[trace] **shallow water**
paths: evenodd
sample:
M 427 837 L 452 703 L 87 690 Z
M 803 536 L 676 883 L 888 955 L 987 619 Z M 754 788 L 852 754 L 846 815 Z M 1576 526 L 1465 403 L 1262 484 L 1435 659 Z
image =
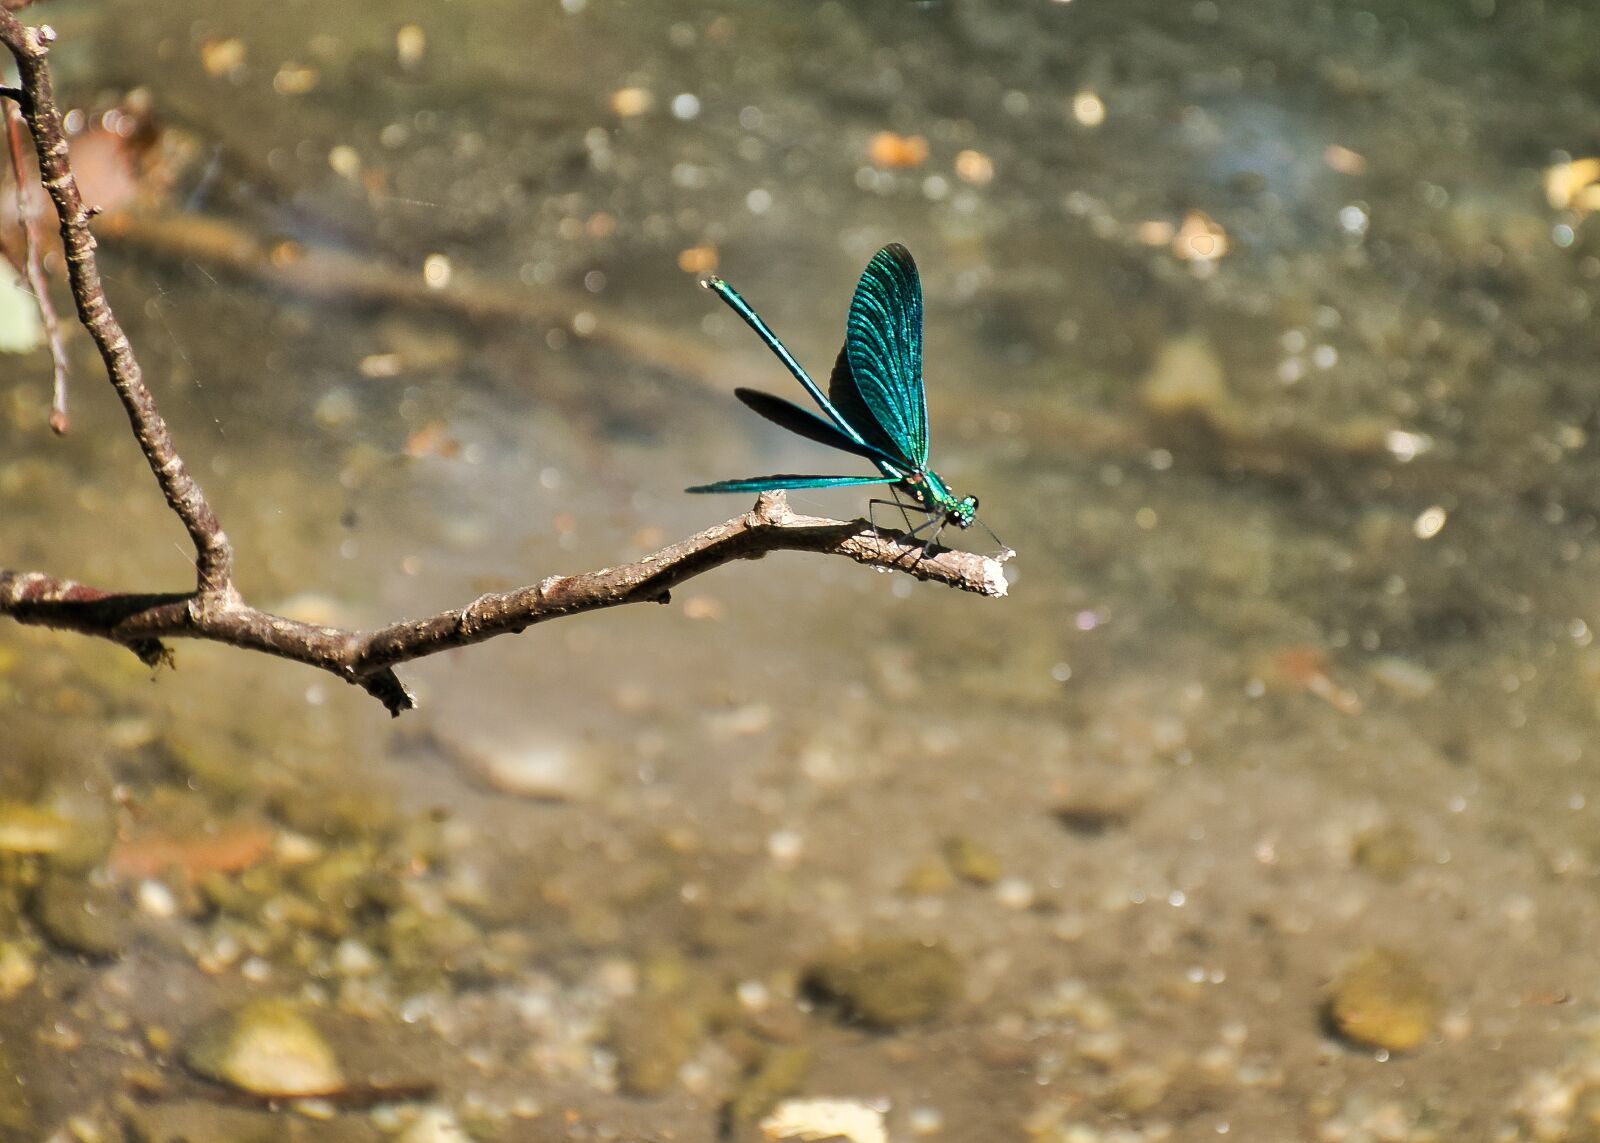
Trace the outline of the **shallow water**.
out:
M 20 1085 L 0 1127 L 40 1138 L 69 1122 L 159 1139 L 181 1112 L 219 1139 L 297 1128 L 330 1139 L 425 1129 L 424 1105 L 487 1139 L 709 1139 L 761 1100 L 751 1076 L 788 1048 L 812 1053 L 777 1094 L 872 1101 L 896 1139 L 1586 1139 L 1600 1087 L 1592 956 L 1600 654 L 1595 650 L 1597 221 L 1546 199 L 1545 170 L 1590 151 L 1600 125 L 1596 16 L 1550 3 L 1235 3 L 639 4 L 576 1 L 229 11 L 192 3 L 51 8 L 63 89 L 85 101 L 138 84 L 190 153 L 170 208 L 419 280 L 431 257 L 523 318 L 487 317 L 464 303 L 325 297 L 230 270 L 150 230 L 105 245 L 110 298 L 238 549 L 242 587 L 254 601 L 355 626 L 458 605 L 479 592 L 626 560 L 748 507 L 679 493 L 686 483 L 838 463 L 752 418 L 729 394 L 740 383 L 792 396 L 793 383 L 678 261 L 701 246 L 815 372 L 831 364 L 854 276 L 881 243 L 906 242 L 923 269 L 934 464 L 1017 552 L 1010 597 L 988 602 L 818 557 L 782 554 L 688 582 L 673 603 L 562 622 L 405 669 L 423 708 L 393 723 L 370 698 L 302 668 L 195 645 L 153 678 L 123 651 L 32 629 L 0 627 L 5 813 L 46 808 L 74 838 L 48 856 L 5 855 L 0 1038 Z M 13 358 L 0 428 L 5 567 L 41 568 L 108 587 L 177 588 L 189 558 L 84 351 L 71 438 L 48 437 L 44 361 Z M 276 1113 L 194 1075 L 184 1061 L 207 1017 L 258 994 L 297 998 L 324 1021 L 358 1097 Z M 865 1030 L 801 988 L 809 966 L 837 941 L 903 937 L 945 944 L 959 963 L 959 994 L 923 1020 Z M 42 920 L 41 896 L 67 885 L 122 930 L 94 956 Z M 1421 1042 L 1389 1052 L 1333 1025 L 1358 1000 L 1390 1025 L 1421 1010 Z M 1372 1002 L 1350 977 L 1381 946 L 1423 978 Z M 924 137 L 927 157 L 903 169 L 871 161 L 877 132 Z M 865 498 L 852 491 L 794 494 L 799 510 L 850 516 Z M 375 1100 L 395 1077 L 435 1089 Z

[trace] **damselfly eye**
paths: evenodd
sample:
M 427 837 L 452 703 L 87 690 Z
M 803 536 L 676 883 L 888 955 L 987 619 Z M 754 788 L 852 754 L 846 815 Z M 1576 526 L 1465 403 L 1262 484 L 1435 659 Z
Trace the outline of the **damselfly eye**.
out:
M 980 503 L 979 498 L 975 496 L 969 497 L 970 507 L 974 513 L 978 511 Z

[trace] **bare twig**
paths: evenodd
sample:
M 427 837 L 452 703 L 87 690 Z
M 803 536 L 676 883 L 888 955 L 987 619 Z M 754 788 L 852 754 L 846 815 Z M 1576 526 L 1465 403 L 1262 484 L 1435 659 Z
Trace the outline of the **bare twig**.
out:
M 167 501 L 183 523 L 195 547 L 198 590 L 192 602 L 197 609 L 221 603 L 234 596 L 231 547 L 210 504 L 177 451 L 130 346 L 105 297 L 94 254 L 96 244 L 88 224 L 92 214 L 82 198 L 68 160 L 68 149 L 45 60 L 55 32 L 46 26 L 26 28 L 9 11 L 0 11 L 0 38 L 17 62 L 22 88 L 22 110 L 34 142 L 42 182 L 52 199 L 59 219 L 68 276 L 80 321 L 92 336 L 142 449 Z
M 48 28 L 26 29 L 5 9 L 14 0 L 0 0 L 0 40 L 17 59 L 22 89 L 12 94 L 33 137 L 42 179 L 60 218 L 69 281 L 80 320 L 93 337 L 148 463 L 196 547 L 197 589 L 184 593 L 117 593 L 81 585 L 43 573 L 0 570 L 0 613 L 23 623 L 99 636 L 122 643 L 152 667 L 170 658 L 164 638 L 197 638 L 258 651 L 322 668 L 371 693 L 396 715 L 416 704 L 393 670 L 396 664 L 524 629 L 552 618 L 637 602 L 665 602 L 676 584 L 727 562 L 784 550 L 820 552 L 994 597 L 1007 593 L 1000 561 L 964 552 L 930 551 L 904 534 L 882 531 L 865 523 L 797 516 L 781 493 L 764 493 L 750 512 L 626 565 L 570 576 L 555 576 L 509 592 L 483 595 L 458 609 L 365 631 L 311 625 L 254 608 L 240 596 L 232 580 L 232 549 L 204 495 L 184 465 L 100 284 L 87 209 L 73 177 L 44 59 L 53 34 Z
M 51 426 L 58 435 L 64 435 L 69 427 L 67 408 L 68 361 L 58 318 L 50 294 L 42 263 L 42 244 L 38 232 L 38 216 L 28 182 L 30 174 L 25 157 L 23 138 L 24 124 L 18 103 L 9 100 L 4 102 L 5 131 L 9 156 L 15 180 L 17 215 L 23 243 L 22 270 L 36 301 L 44 328 L 52 361 L 54 377 Z
M 993 597 L 1006 595 L 1006 581 L 998 559 L 944 549 L 925 554 L 921 542 L 864 523 L 795 515 L 782 493 L 762 493 L 753 510 L 629 564 L 544 580 L 512 591 L 482 595 L 463 607 L 362 632 L 312 625 L 257 610 L 237 596 L 205 607 L 193 607 L 197 595 L 112 594 L 38 573 L 0 572 L 0 612 L 24 623 L 74 631 L 125 643 L 152 666 L 164 659 L 163 637 L 198 638 L 268 653 L 324 669 L 369 691 L 397 716 L 415 702 L 394 673 L 394 665 L 524 629 L 553 618 L 638 602 L 667 602 L 675 585 L 728 562 L 789 550 L 841 555 L 865 564 Z

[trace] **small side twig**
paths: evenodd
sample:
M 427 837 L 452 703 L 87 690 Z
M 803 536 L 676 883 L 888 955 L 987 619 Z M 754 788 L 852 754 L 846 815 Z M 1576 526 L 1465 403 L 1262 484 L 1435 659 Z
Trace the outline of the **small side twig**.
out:
M 42 244 L 38 231 L 38 219 L 29 182 L 30 174 L 25 157 L 23 138 L 25 126 L 18 103 L 6 99 L 3 103 L 7 146 L 15 183 L 17 214 L 23 245 L 21 269 L 36 300 L 52 361 L 54 380 L 50 426 L 57 435 L 65 435 L 70 425 L 67 409 L 68 361 L 59 321 L 49 290 L 42 262 Z
M 10 51 L 18 67 L 22 94 L 21 109 L 34 143 L 41 181 L 52 199 L 59 221 L 69 282 L 79 319 L 94 341 L 142 450 L 170 507 L 181 520 L 195 546 L 198 590 L 194 598 L 198 607 L 232 596 L 232 548 L 207 498 L 180 456 L 143 376 L 128 339 L 106 300 L 94 253 L 97 244 L 88 226 L 93 213 L 83 200 L 68 159 L 68 149 L 46 59 L 56 33 L 47 26 L 26 27 L 0 5 L 0 42 Z
M 877 529 L 863 521 L 842 521 L 794 514 L 782 492 L 762 493 L 753 510 L 628 564 L 575 575 L 554 576 L 512 591 L 482 595 L 465 605 L 427 617 L 363 631 L 308 624 L 259 610 L 237 596 L 195 608 L 196 595 L 111 593 L 36 573 L 0 571 L 0 612 L 23 623 L 73 631 L 125 643 L 152 666 L 166 657 L 163 638 L 196 638 L 263 652 L 323 669 L 369 691 L 395 716 L 416 704 L 392 669 L 398 664 L 523 630 L 551 619 L 638 602 L 668 602 L 674 586 L 723 564 L 786 550 L 841 555 L 868 566 L 897 571 L 990 597 L 1004 596 L 1008 587 L 999 559 L 954 550 L 925 551 L 922 543 L 904 534 Z

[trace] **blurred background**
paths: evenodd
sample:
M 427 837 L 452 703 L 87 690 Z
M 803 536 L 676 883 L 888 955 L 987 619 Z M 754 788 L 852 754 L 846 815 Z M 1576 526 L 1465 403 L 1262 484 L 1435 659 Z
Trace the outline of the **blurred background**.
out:
M 0 1138 L 26 1140 L 684 1140 L 794 1138 L 997 1140 L 1590 1140 L 1600 1128 L 1600 1027 L 1595 966 L 1600 466 L 1594 311 L 1600 292 L 1600 14 L 1556 0 L 969 0 L 817 3 L 566 0 L 272 5 L 60 1 L 25 12 L 61 33 L 51 58 L 101 242 L 108 290 L 186 458 L 223 516 L 251 600 L 306 619 L 362 626 L 459 605 L 477 593 L 625 561 L 748 508 L 743 497 L 685 497 L 684 485 L 756 472 L 857 470 L 747 414 L 734 385 L 801 394 L 746 328 L 695 283 L 713 269 L 734 283 L 815 374 L 829 371 L 856 276 L 880 244 L 905 242 L 922 266 L 933 464 L 1017 553 L 1009 599 L 989 601 L 818 557 L 784 553 L 692 580 L 672 603 L 562 621 L 403 669 L 423 707 L 393 722 L 371 698 L 311 670 L 213 646 L 176 644 L 177 668 L 152 674 L 115 646 L 0 623 Z M 72 435 L 48 433 L 49 371 L 24 294 L 0 296 L 7 356 L 0 391 L 0 563 L 119 589 L 179 590 L 193 581 L 189 553 L 76 326 Z M 794 493 L 799 511 L 856 516 L 864 492 Z

